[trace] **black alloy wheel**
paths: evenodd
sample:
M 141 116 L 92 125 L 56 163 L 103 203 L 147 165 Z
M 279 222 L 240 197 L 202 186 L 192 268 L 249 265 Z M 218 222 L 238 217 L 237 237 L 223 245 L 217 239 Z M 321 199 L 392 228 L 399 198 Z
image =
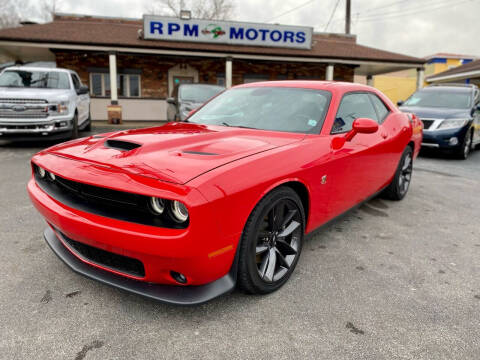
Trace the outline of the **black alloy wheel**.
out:
M 392 181 L 383 193 L 384 197 L 385 197 L 391 200 L 400 200 L 404 198 L 408 191 L 411 182 L 413 169 L 413 151 L 411 147 L 407 146 L 402 154 L 400 161 Z
M 275 291 L 286 282 L 296 266 L 302 247 L 305 217 L 302 203 L 295 191 L 287 187 L 282 187 L 273 191 L 260 201 L 252 213 L 247 223 L 242 238 L 239 267 L 239 286 L 249 293 L 269 293 Z

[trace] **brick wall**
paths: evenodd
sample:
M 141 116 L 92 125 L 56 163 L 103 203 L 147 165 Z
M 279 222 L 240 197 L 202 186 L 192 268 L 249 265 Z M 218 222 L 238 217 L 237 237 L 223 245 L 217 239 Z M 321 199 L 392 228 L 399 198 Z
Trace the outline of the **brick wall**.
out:
M 199 70 L 199 82 L 217 84 L 217 75 L 225 73 L 225 59 L 208 59 L 177 57 L 168 57 L 153 55 L 127 55 L 119 54 L 117 58 L 117 68 L 119 73 L 124 68 L 141 70 L 141 95 L 145 98 L 167 98 L 168 83 L 168 70 L 178 64 L 187 64 Z M 307 78 L 325 80 L 326 65 L 317 63 L 293 63 L 239 60 L 233 60 L 233 85 L 242 84 L 245 75 L 266 75 L 269 80 Z M 81 78 L 82 82 L 90 86 L 88 68 L 95 67 L 109 69 L 108 53 L 54 51 L 56 55 L 57 66 L 75 70 Z M 353 82 L 354 70 L 353 66 L 336 64 L 334 70 L 334 80 Z

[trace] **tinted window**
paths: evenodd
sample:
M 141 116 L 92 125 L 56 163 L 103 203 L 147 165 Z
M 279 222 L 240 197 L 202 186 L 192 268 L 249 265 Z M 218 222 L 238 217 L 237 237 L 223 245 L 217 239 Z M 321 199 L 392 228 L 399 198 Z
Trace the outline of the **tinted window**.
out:
M 389 112 L 388 108 L 387 108 L 383 102 L 378 96 L 374 94 L 370 94 L 370 97 L 377 113 L 380 124 L 385 119 Z
M 318 133 L 322 126 L 329 103 L 331 94 L 326 91 L 295 88 L 265 87 L 250 87 L 228 90 L 208 103 L 189 118 L 189 122 L 204 124 L 244 127 L 278 131 L 308 133 Z
M 403 105 L 406 106 L 432 107 L 441 108 L 449 108 L 466 109 L 471 107 L 471 91 L 462 91 L 451 89 L 441 89 L 437 88 L 435 89 L 427 89 L 415 92 L 410 98 L 405 101 Z
M 30 88 L 70 89 L 69 77 L 67 73 L 55 71 L 40 71 L 18 70 L 7 70 L 0 75 L 0 87 Z
M 340 104 L 332 129 L 332 133 L 340 133 L 350 131 L 352 128 L 353 121 L 358 118 L 367 118 L 372 119 L 378 122 L 377 114 L 376 113 L 368 94 L 364 93 L 354 93 L 352 94 L 348 94 L 344 96 Z
M 72 80 L 74 87 L 74 88 L 78 90 L 79 89 L 81 84 L 80 81 L 76 75 L 72 74 L 71 73 Z

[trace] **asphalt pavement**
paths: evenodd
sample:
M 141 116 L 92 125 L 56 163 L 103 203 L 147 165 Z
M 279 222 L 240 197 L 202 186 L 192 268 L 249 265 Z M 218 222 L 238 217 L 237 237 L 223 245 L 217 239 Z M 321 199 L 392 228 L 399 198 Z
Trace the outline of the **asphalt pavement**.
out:
M 30 175 L 29 159 L 35 152 L 48 145 L 42 143 L 0 144 L 0 230 L 0 359 L 330 359 L 480 359 L 480 224 L 480 150 L 465 161 L 431 155 L 421 157 L 415 162 L 413 180 L 408 196 L 401 202 L 374 199 L 336 222 L 317 231 L 306 243 L 299 263 L 292 277 L 282 289 L 268 296 L 251 296 L 236 292 L 197 307 L 180 307 L 161 304 L 98 283 L 71 272 L 48 248 L 42 237 L 45 222 L 30 203 L 25 188 Z

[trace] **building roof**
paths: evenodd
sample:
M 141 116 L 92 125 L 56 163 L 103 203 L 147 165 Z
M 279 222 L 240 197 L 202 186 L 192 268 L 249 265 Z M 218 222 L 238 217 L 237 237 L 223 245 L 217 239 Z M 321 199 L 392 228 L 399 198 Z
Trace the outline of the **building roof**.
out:
M 104 46 L 120 48 L 125 47 L 132 48 L 182 50 L 209 52 L 225 52 L 235 54 L 308 57 L 317 58 L 374 61 L 417 65 L 425 63 L 424 59 L 409 56 L 381 50 L 357 44 L 355 36 L 347 35 L 320 33 L 315 33 L 313 37 L 312 50 L 266 47 L 219 44 L 145 40 L 139 35 L 139 30 L 143 28 L 142 20 L 103 18 L 83 16 L 56 16 L 54 22 L 43 24 L 22 26 L 20 27 L 0 30 L 0 41 L 30 42 Z
M 437 59 L 438 58 L 457 59 L 475 59 L 478 57 L 477 56 L 461 54 L 447 53 L 436 53 L 425 57 L 425 60 Z
M 433 82 L 437 81 L 448 80 L 463 79 L 471 77 L 480 77 L 480 59 L 479 59 L 457 67 L 447 70 L 443 72 L 431 75 L 426 78 L 426 82 Z

